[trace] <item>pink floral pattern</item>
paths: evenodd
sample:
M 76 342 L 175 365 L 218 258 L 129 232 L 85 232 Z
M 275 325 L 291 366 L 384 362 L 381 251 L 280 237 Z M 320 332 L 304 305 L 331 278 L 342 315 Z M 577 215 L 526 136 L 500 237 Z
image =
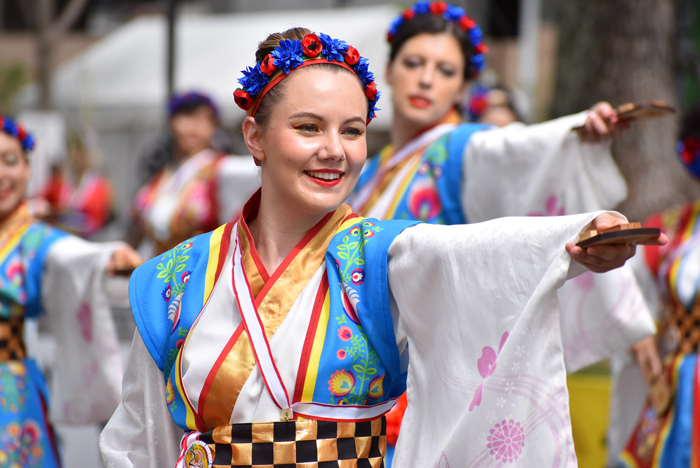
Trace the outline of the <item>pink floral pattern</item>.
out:
M 486 437 L 488 442 L 487 447 L 490 451 L 489 453 L 498 461 L 510 463 L 515 462 L 522 453 L 524 445 L 524 431 L 520 423 L 511 419 L 507 421 L 503 420 L 501 424 L 496 424 L 495 428 L 490 430 L 490 435 Z
M 545 207 L 544 212 L 532 212 L 527 215 L 529 216 L 561 216 L 565 214 L 564 206 L 559 206 L 558 198 L 554 195 L 550 195 L 547 199 L 545 203 Z
M 86 342 L 92 342 L 92 315 L 90 307 L 87 303 L 82 303 L 77 313 L 77 320 L 79 324 L 82 337 L 84 338 Z
M 492 375 L 496 368 L 498 354 L 494 350 L 492 347 L 487 346 L 482 349 L 482 356 L 477 361 L 477 367 L 481 376 L 485 379 Z M 479 406 L 481 402 L 483 391 L 483 383 L 477 389 L 469 406 L 469 412 L 473 411 L 474 407 Z M 510 334 L 506 331 L 501 338 L 498 349 L 498 353 L 500 353 Z
M 343 341 L 347 341 L 351 339 L 352 337 L 352 331 L 349 327 L 345 326 L 341 326 L 339 329 L 338 334 L 339 338 Z

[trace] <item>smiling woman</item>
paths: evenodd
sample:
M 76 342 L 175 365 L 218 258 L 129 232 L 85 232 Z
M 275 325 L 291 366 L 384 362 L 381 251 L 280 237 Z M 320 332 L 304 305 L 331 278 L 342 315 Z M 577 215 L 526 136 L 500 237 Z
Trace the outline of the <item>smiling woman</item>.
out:
M 507 383 L 532 397 L 512 412 L 514 419 L 497 426 L 499 436 L 515 427 L 519 437 L 494 440 L 493 460 L 526 458 L 538 466 L 573 463 L 565 397 L 551 406 L 548 390 L 565 394 L 558 330 L 539 327 L 543 316 L 557 315 L 556 287 L 567 276 L 571 257 L 597 272 L 619 267 L 635 250 L 625 245 L 580 249 L 571 244 L 582 229 L 618 224 L 624 219 L 609 213 L 560 218 L 508 219 L 478 226 L 435 227 L 410 221 L 384 221 L 356 216 L 343 202 L 356 183 L 366 156 L 365 127 L 373 116 L 378 94 L 365 60 L 345 42 L 297 28 L 270 36 L 259 49 L 255 67 L 246 70 L 234 98 L 249 113 L 242 126 L 246 144 L 262 169 L 262 188 L 248 202 L 239 220 L 188 240 L 136 270 L 130 283 L 130 300 L 137 327 L 124 380 L 123 401 L 100 436 L 104 464 L 117 467 L 273 466 L 382 467 L 386 451 L 386 413 L 406 388 L 407 378 L 417 382 L 408 412 L 414 416 L 414 430 L 407 433 L 409 466 L 427 467 L 448 456 L 455 467 L 484 454 L 483 437 L 466 437 L 465 430 L 483 420 L 479 405 L 490 408 Z M 506 363 L 524 348 L 542 358 L 533 361 L 527 376 L 508 372 Z M 557 416 L 551 425 L 533 424 L 554 412 Z M 499 350 L 482 357 L 484 346 L 496 346 Z M 407 368 L 408 340 L 411 344 L 411 365 Z

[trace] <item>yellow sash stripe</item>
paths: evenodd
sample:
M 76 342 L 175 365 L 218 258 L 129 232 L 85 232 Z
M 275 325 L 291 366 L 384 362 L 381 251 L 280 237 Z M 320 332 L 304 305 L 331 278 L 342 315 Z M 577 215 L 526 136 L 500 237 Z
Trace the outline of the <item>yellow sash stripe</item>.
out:
M 321 356 L 325 340 L 327 328 L 330 317 L 330 288 L 326 294 L 319 319 L 317 328 L 313 343 L 302 394 L 302 401 L 312 402 L 313 399 Z M 358 219 L 356 217 L 353 221 Z
M 402 182 L 399 189 L 394 197 L 389 209 L 385 215 L 385 219 L 394 219 L 395 213 L 398 205 L 403 198 L 415 176 L 416 172 L 422 163 L 422 158 L 418 158 L 413 164 L 413 167 L 409 170 L 407 175 Z
M 210 239 L 210 249 L 206 272 L 205 279 L 205 287 L 203 299 L 203 305 L 207 302 L 215 283 L 215 277 L 217 269 L 223 235 L 226 225 L 223 225 L 212 232 Z

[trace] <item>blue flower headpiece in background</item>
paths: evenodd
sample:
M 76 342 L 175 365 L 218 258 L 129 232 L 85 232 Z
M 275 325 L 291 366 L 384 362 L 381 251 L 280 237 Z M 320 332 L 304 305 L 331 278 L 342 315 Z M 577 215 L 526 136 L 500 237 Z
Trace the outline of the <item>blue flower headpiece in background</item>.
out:
M 334 39 L 322 33 L 317 35 L 312 33 L 305 36 L 302 40 L 294 39 L 287 39 L 280 41 L 279 45 L 261 61 L 243 71 L 243 77 L 238 80 L 241 87 L 234 92 L 234 99 L 238 106 L 247 112 L 249 116 L 254 116 L 265 94 L 294 70 L 309 65 L 321 63 L 327 63 L 337 65 L 347 69 L 356 75 L 360 80 L 369 103 L 367 118 L 367 124 L 376 116 L 377 104 L 380 94 L 377 90 L 373 73 L 369 71 L 369 63 L 367 59 L 360 56 L 358 50 L 341 40 Z
M 471 76 L 472 79 L 476 78 L 483 69 L 485 65 L 485 54 L 488 50 L 483 41 L 483 36 L 482 32 L 475 22 L 468 16 L 462 8 L 442 2 L 419 1 L 411 7 L 406 10 L 393 21 L 387 35 L 387 42 L 391 42 L 403 24 L 418 15 L 432 15 L 441 17 L 455 24 L 461 29 L 466 32 L 472 44 L 474 55 L 470 58 L 473 70 Z
M 185 93 L 177 93 L 172 96 L 168 103 L 168 115 L 171 117 L 184 108 L 189 107 L 191 108 L 200 106 L 206 106 L 210 108 L 216 119 L 220 118 L 218 108 L 211 98 L 207 95 L 199 92 L 190 91 Z
M 35 142 L 33 135 L 27 131 L 23 125 L 17 123 L 9 117 L 0 115 L 0 129 L 7 134 L 18 139 L 24 152 L 26 153 L 34 148 Z

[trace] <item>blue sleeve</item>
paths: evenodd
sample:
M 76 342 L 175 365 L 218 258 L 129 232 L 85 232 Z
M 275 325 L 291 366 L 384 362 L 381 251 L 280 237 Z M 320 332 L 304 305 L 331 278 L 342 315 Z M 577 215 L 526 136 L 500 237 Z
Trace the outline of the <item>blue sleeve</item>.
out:
M 68 235 L 57 229 L 51 227 L 43 223 L 39 222 L 32 226 L 33 231 L 25 235 L 25 240 L 30 243 L 40 238 L 40 243 L 35 252 L 34 257 L 30 260 L 25 279 L 26 283 L 25 288 L 27 300 L 25 312 L 27 317 L 38 317 L 43 311 L 41 304 L 41 282 L 46 258 L 49 251 L 56 241 Z M 33 246 L 24 246 L 27 251 L 33 250 Z
M 202 307 L 204 294 L 211 233 L 207 233 L 183 242 L 171 250 L 145 263 L 133 272 L 129 285 L 129 295 L 131 308 L 137 327 L 146 347 L 159 368 L 167 373 L 172 362 L 168 353 L 170 336 L 177 332 L 184 310 L 187 316 L 198 314 Z

